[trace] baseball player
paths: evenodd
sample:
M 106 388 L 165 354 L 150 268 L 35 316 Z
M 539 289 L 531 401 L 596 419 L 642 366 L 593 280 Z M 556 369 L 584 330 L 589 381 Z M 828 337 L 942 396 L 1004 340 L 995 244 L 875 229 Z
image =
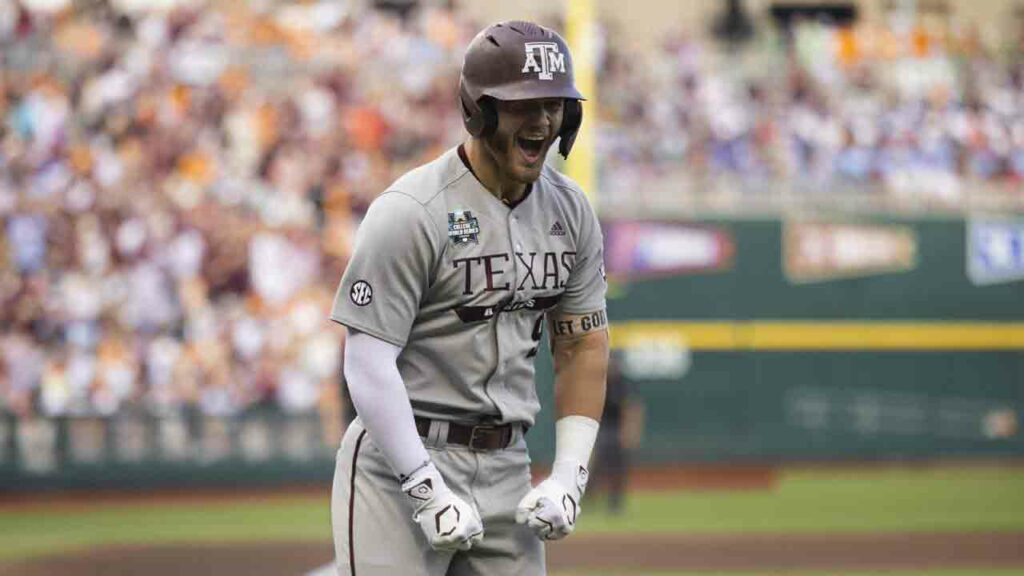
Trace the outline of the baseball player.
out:
M 506 22 L 487 27 L 467 48 L 460 81 L 460 104 L 469 138 L 461 145 L 401 177 L 374 201 L 359 229 L 353 255 L 340 283 L 330 318 L 348 327 L 343 369 L 358 416 L 346 432 L 338 454 L 332 497 L 332 524 L 340 576 L 545 575 L 543 541 L 564 538 L 575 529 L 604 401 L 608 352 L 602 236 L 596 216 L 576 184 L 544 164 L 547 151 L 557 140 L 559 153 L 568 156 L 582 119 L 581 95 L 574 86 L 572 59 L 564 39 L 549 29 L 528 22 Z M 540 407 L 534 383 L 534 359 L 547 325 L 555 365 L 556 457 L 551 476 L 533 488 L 524 436 Z

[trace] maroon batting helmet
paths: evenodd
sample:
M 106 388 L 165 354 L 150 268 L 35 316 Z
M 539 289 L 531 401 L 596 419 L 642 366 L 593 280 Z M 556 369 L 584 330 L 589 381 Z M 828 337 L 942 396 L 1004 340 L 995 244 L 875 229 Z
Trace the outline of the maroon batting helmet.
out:
M 565 98 L 563 121 L 559 131 L 559 152 L 564 158 L 569 155 L 582 121 L 582 107 L 580 103 L 584 98 L 575 87 L 572 57 L 567 44 L 559 34 L 545 27 L 529 22 L 512 21 L 494 24 L 478 34 L 468 46 L 461 73 L 459 95 L 464 124 L 470 134 L 477 137 L 487 137 L 497 128 L 497 111 L 489 99 L 511 101 L 544 98 Z

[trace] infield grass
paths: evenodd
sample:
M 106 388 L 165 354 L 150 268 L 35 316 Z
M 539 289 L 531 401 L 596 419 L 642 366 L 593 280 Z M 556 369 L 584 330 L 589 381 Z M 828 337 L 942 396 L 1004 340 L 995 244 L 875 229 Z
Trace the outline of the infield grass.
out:
M 173 503 L 141 503 L 92 507 L 77 505 L 71 510 L 20 510 L 0 513 L 0 560 L 9 560 L 44 554 L 51 554 L 112 544 L 160 544 L 190 542 L 213 542 L 313 540 L 330 540 L 329 502 L 326 497 L 270 497 L 266 501 Z
M 986 467 L 973 469 L 933 468 L 887 468 L 863 470 L 795 470 L 782 473 L 774 490 L 740 492 L 694 491 L 675 493 L 642 493 L 629 496 L 626 514 L 612 517 L 602 512 L 599 501 L 585 506 L 579 529 L 596 532 L 670 532 L 731 533 L 883 532 L 1024 531 L 1024 468 Z
M 948 468 L 843 470 L 839 469 L 783 471 L 774 490 L 739 492 L 702 491 L 631 494 L 624 515 L 611 516 L 603 511 L 599 498 L 585 502 L 579 530 L 583 533 L 629 532 L 634 533 L 781 533 L 991 531 L 1024 531 L 1024 467 L 988 467 L 965 469 Z M 44 504 L 0 511 L 0 561 L 115 544 L 157 544 L 193 542 L 320 540 L 330 542 L 329 500 L 325 488 L 324 495 L 294 496 L 269 496 L 264 499 L 182 502 L 145 501 L 121 504 L 77 504 L 68 509 Z M 947 572 L 951 576 L 962 576 L 969 572 Z

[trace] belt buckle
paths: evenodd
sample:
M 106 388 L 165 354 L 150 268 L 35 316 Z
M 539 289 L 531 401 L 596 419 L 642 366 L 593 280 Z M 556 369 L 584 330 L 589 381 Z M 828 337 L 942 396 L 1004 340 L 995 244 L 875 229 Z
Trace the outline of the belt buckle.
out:
M 471 431 L 468 445 L 471 450 L 478 451 L 484 451 L 489 449 L 485 447 L 478 447 L 476 443 L 478 439 L 482 441 L 487 437 L 487 434 L 493 433 L 497 428 L 497 426 L 491 425 L 477 425 L 472 428 Z M 478 436 L 479 431 L 482 435 Z

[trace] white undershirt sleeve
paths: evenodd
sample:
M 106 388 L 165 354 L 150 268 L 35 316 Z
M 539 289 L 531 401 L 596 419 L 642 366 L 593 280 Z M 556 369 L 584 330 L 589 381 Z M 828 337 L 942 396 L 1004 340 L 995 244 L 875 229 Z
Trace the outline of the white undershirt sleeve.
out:
M 397 366 L 397 360 L 402 348 L 368 334 L 350 329 L 344 352 L 344 372 L 352 402 L 367 432 L 374 443 L 383 453 L 397 477 L 404 478 L 431 460 L 416 429 L 414 417 L 407 391 Z

